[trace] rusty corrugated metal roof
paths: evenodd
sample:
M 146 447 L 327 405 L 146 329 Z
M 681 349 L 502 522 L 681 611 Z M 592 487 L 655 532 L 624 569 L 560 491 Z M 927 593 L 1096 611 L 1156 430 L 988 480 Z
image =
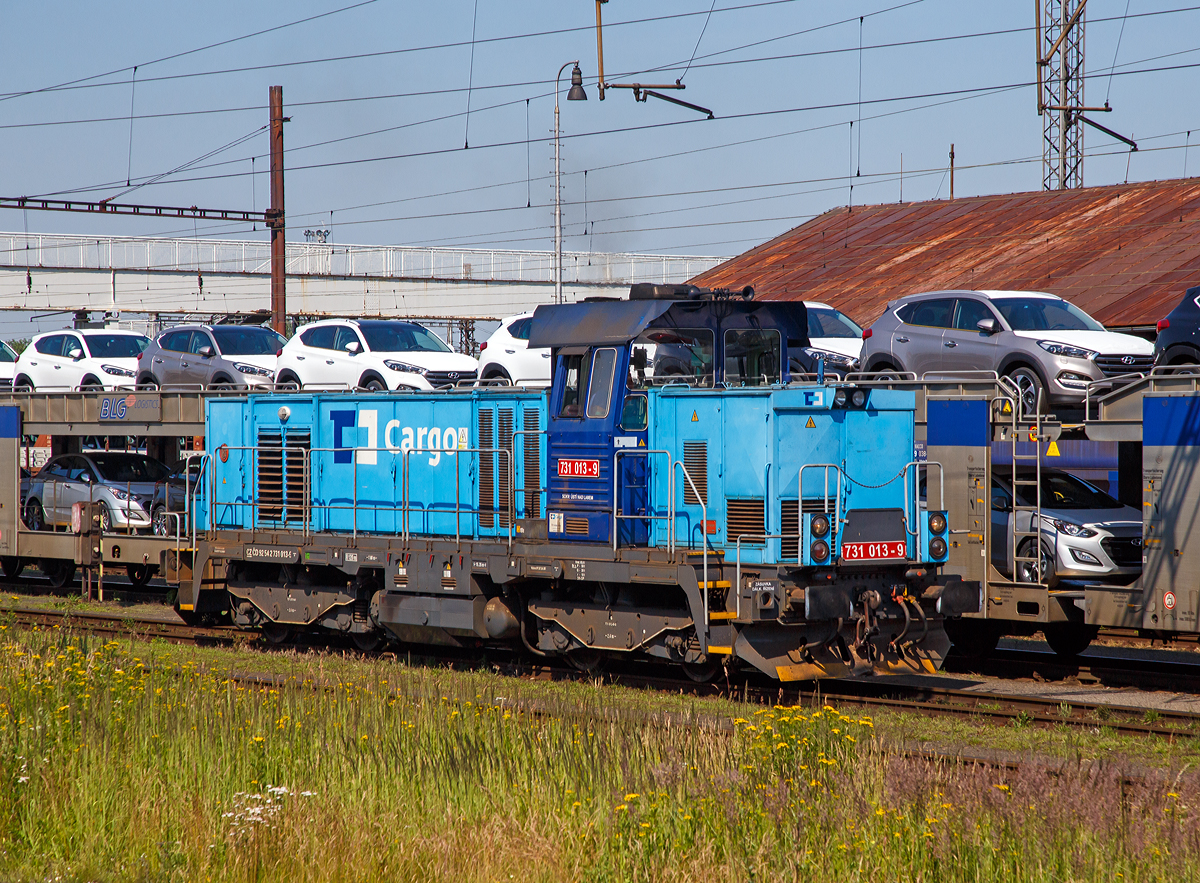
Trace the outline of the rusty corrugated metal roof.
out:
M 1187 287 L 1200 284 L 1200 178 L 1056 191 L 973 197 L 944 201 L 834 209 L 694 278 L 694 284 L 711 287 L 755 286 L 758 298 L 826 301 L 866 326 L 880 315 L 888 301 L 905 294 L 942 289 L 1002 289 L 1046 291 L 1071 300 L 1110 328 L 1152 326 L 1178 303 Z

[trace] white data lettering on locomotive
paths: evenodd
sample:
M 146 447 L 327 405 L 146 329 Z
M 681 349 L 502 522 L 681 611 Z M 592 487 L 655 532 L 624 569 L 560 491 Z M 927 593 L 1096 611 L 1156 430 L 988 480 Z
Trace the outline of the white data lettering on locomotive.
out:
M 352 451 L 356 462 L 362 465 L 377 465 L 380 448 L 394 454 L 412 451 L 411 457 L 428 456 L 428 465 L 437 466 L 442 460 L 443 454 L 450 456 L 469 447 L 469 435 L 467 427 L 402 426 L 400 420 L 390 419 L 383 428 L 380 446 L 379 412 L 375 409 L 345 410 L 329 411 L 334 431 L 334 463 L 350 463 Z M 360 430 L 365 430 L 365 443 L 346 444 L 351 438 L 356 442 L 363 441 Z

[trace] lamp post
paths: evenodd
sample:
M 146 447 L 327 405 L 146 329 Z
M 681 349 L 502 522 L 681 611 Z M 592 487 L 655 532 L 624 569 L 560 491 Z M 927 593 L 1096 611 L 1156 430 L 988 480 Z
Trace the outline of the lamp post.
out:
M 562 73 L 568 65 L 574 65 L 571 76 L 571 87 L 567 96 L 567 100 L 586 100 L 587 96 L 583 88 L 581 71 L 577 60 L 563 64 L 556 77 L 556 84 L 554 118 L 555 150 L 554 157 L 555 177 L 555 302 L 559 304 L 563 303 L 562 284 L 562 244 L 561 211 L 559 97 L 559 83 Z

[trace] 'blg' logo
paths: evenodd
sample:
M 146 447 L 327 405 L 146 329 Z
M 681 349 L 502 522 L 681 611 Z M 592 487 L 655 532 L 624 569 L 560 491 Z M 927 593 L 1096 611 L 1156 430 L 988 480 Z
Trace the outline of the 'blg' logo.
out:
M 333 424 L 334 450 L 334 463 L 350 463 L 355 460 L 362 465 L 376 465 L 378 461 L 379 435 L 377 410 L 332 410 L 329 415 Z M 383 434 L 384 448 L 390 452 L 418 451 L 413 457 L 428 455 L 430 466 L 438 466 L 443 454 L 451 456 L 468 447 L 469 442 L 467 427 L 402 427 L 399 420 L 387 421 Z M 366 431 L 366 444 L 359 448 L 360 431 Z M 347 429 L 355 443 L 346 444 Z

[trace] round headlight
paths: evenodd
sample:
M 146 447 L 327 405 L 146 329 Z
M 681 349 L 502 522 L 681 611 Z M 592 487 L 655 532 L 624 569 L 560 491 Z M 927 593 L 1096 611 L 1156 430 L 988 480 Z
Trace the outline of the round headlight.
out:
M 866 399 L 866 392 L 860 389 L 854 391 L 851 399 L 852 403 L 855 407 L 863 407 Z
M 931 533 L 939 534 L 945 531 L 947 525 L 945 516 L 940 513 L 936 512 L 930 515 L 928 522 Z
M 845 389 L 838 389 L 835 394 L 834 403 L 835 407 L 845 407 L 847 398 L 847 394 Z
M 947 553 L 947 545 L 944 539 L 936 537 L 929 542 L 929 551 L 932 558 L 939 559 L 945 557 Z
M 828 516 L 820 514 L 813 516 L 810 524 L 811 532 L 814 537 L 823 537 L 829 532 L 830 524 Z
M 816 540 L 811 543 L 810 548 L 811 558 L 815 561 L 823 561 L 829 556 L 829 546 L 824 540 Z

